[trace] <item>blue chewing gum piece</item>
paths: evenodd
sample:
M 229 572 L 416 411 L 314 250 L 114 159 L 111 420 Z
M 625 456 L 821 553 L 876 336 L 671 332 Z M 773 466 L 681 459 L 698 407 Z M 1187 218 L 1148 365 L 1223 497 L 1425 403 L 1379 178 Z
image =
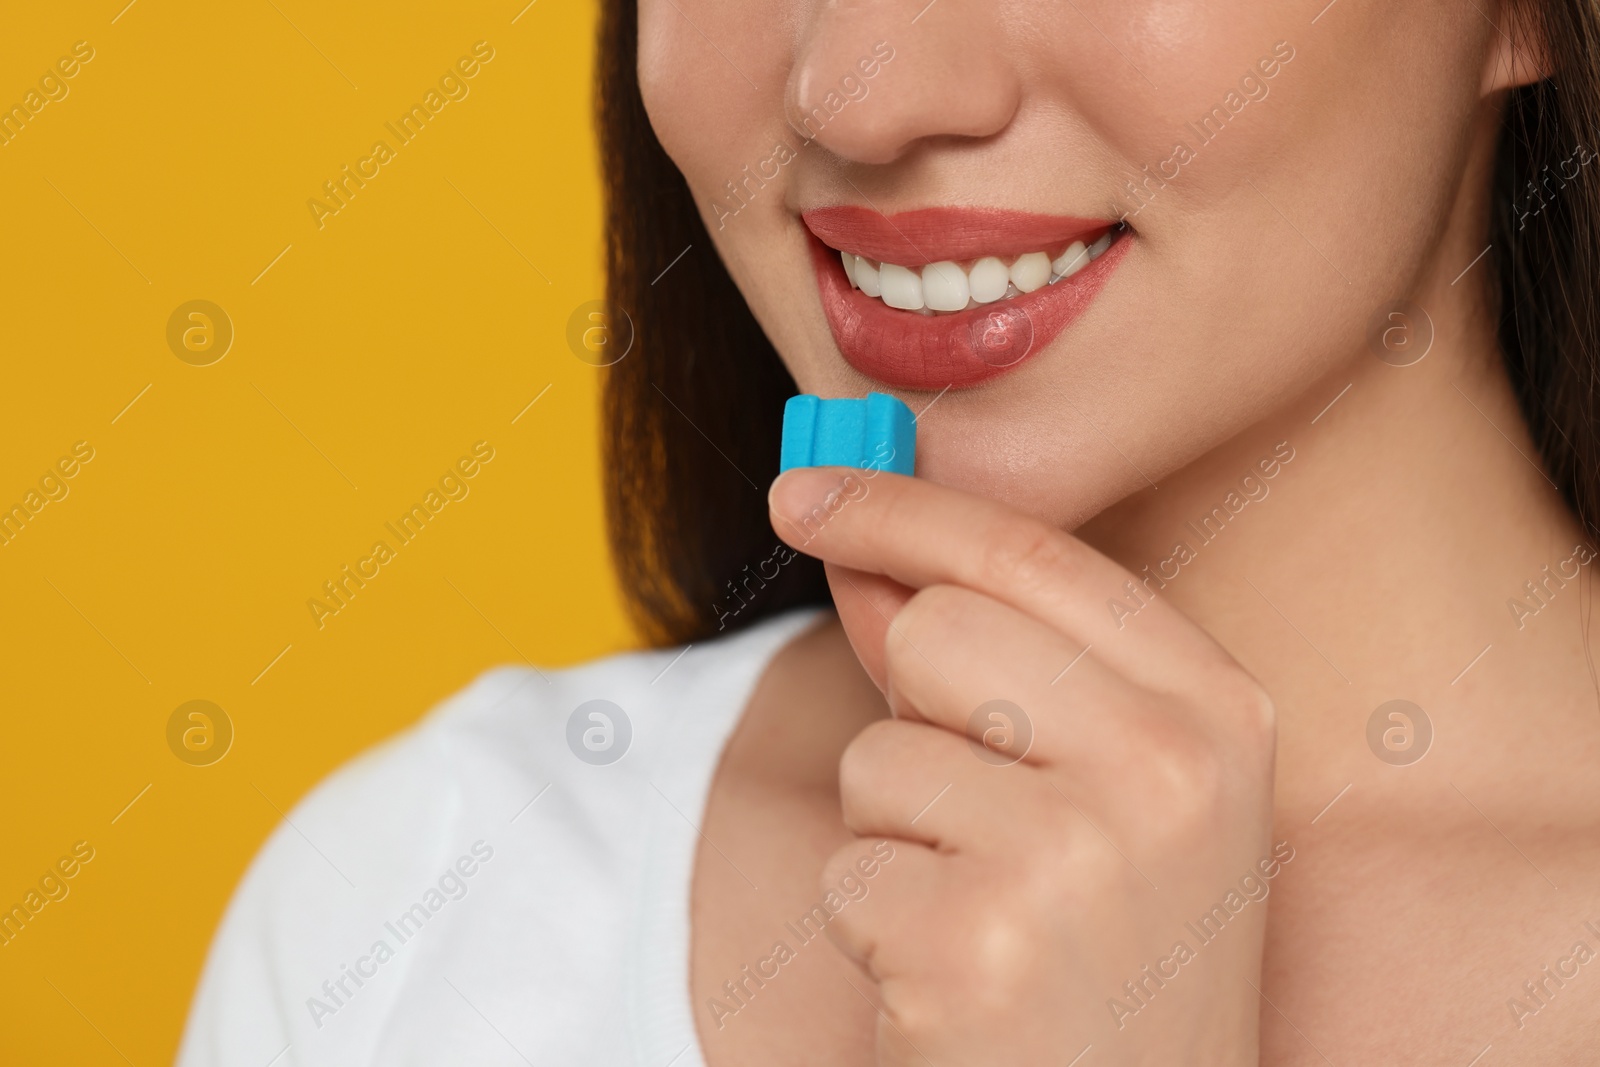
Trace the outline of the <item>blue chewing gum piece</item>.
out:
M 864 399 L 824 399 L 806 393 L 790 398 L 785 405 L 780 456 L 780 473 L 794 468 L 836 465 L 888 471 L 909 476 L 914 474 L 915 418 L 910 409 L 896 397 L 873 392 Z

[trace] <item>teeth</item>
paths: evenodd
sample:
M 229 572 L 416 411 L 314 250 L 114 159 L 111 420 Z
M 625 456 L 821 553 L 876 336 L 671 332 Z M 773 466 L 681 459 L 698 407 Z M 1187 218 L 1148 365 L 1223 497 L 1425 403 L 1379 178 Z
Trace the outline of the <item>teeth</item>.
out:
M 936 311 L 958 311 L 967 308 L 970 292 L 968 275 L 955 262 L 943 261 L 925 266 L 921 273 L 922 295 L 927 308 Z
M 918 310 L 925 306 L 920 275 L 906 268 L 895 264 L 883 263 L 880 268 L 879 277 L 882 291 L 881 298 L 888 306 L 904 310 Z
M 1020 256 L 1009 268 L 1010 281 L 1023 293 L 1035 291 L 1048 283 L 1050 276 L 1050 258 L 1044 252 L 1034 252 Z
M 1008 267 L 997 257 L 985 257 L 974 264 L 969 276 L 969 289 L 972 300 L 979 304 L 990 303 L 1003 297 L 1009 284 Z
M 881 296 L 880 272 L 878 268 L 869 263 L 866 259 L 856 256 L 853 283 L 867 296 L 876 298 Z
M 891 307 L 927 316 L 953 313 L 1029 293 L 1075 275 L 1109 248 L 1118 232 L 1113 228 L 1088 245 L 1076 240 L 1053 259 L 1047 251 L 1030 252 L 1015 258 L 1009 265 L 995 256 L 981 257 L 966 268 L 952 261 L 939 261 L 915 269 L 889 263 L 875 264 L 863 257 L 845 252 L 839 253 L 847 280 L 866 296 L 880 299 Z
M 1089 262 L 1088 251 L 1083 242 L 1075 241 L 1061 256 L 1052 262 L 1051 267 L 1053 274 L 1058 277 L 1070 277 Z

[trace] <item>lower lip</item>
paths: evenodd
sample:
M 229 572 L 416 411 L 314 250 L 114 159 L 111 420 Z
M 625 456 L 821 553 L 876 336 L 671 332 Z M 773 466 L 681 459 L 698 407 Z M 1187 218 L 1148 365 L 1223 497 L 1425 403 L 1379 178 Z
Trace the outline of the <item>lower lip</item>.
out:
M 821 299 L 833 336 L 845 360 L 859 372 L 889 385 L 909 390 L 930 391 L 974 386 L 1017 368 L 1044 348 L 1088 307 L 1128 249 L 1132 231 L 1125 231 L 1102 255 L 1070 277 L 1021 296 L 953 314 L 927 315 L 894 309 L 854 288 L 845 276 L 838 252 L 808 234 Z

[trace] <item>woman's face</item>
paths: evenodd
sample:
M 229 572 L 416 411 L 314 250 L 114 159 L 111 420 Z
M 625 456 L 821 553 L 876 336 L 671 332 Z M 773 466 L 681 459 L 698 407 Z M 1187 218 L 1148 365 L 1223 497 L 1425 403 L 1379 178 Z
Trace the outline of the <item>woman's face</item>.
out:
M 1001 498 L 1068 527 L 1268 417 L 1368 352 L 1366 335 L 1373 314 L 1459 266 L 1449 233 L 1478 226 L 1469 181 L 1494 134 L 1482 110 L 1503 12 L 1489 0 L 1292 0 L 985 0 L 640 0 L 640 78 L 656 134 L 684 174 L 722 259 L 803 391 L 834 397 L 892 391 L 926 416 L 919 421 L 918 474 Z

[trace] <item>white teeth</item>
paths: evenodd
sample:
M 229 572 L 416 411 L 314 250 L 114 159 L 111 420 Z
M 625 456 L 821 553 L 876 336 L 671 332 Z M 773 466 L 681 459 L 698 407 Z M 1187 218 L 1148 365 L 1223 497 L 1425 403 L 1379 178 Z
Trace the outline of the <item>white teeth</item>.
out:
M 1035 291 L 1048 283 L 1050 276 L 1050 258 L 1044 252 L 1033 252 L 1021 256 L 1009 267 L 1009 276 L 1012 283 L 1023 293 Z
M 1070 277 L 1089 262 L 1088 250 L 1082 241 L 1075 241 L 1061 256 L 1052 262 L 1051 267 L 1054 274 L 1060 277 Z
M 980 304 L 990 303 L 1003 297 L 1009 282 L 1008 268 L 998 257 L 984 257 L 974 265 L 969 276 L 970 298 Z
M 878 268 L 870 264 L 865 258 L 856 256 L 853 282 L 866 296 L 877 298 L 881 296 L 880 272 Z
M 925 307 L 921 279 L 917 273 L 899 265 L 883 263 L 879 271 L 879 279 L 882 291 L 881 297 L 888 306 L 904 310 L 916 310 Z
M 967 305 L 970 293 L 968 276 L 955 262 L 942 261 L 926 265 L 921 271 L 922 299 L 930 310 L 947 312 L 963 310 Z
M 891 307 L 927 315 L 958 312 L 1028 293 L 1076 275 L 1111 246 L 1118 231 L 1112 228 L 1086 247 L 1083 241 L 1075 241 L 1053 259 L 1046 251 L 1032 252 L 1018 256 L 1008 267 L 1001 258 L 991 256 L 979 258 L 966 269 L 954 261 L 938 261 L 915 269 L 888 263 L 875 265 L 865 257 L 841 251 L 840 255 L 847 280 L 866 296 L 880 299 Z

